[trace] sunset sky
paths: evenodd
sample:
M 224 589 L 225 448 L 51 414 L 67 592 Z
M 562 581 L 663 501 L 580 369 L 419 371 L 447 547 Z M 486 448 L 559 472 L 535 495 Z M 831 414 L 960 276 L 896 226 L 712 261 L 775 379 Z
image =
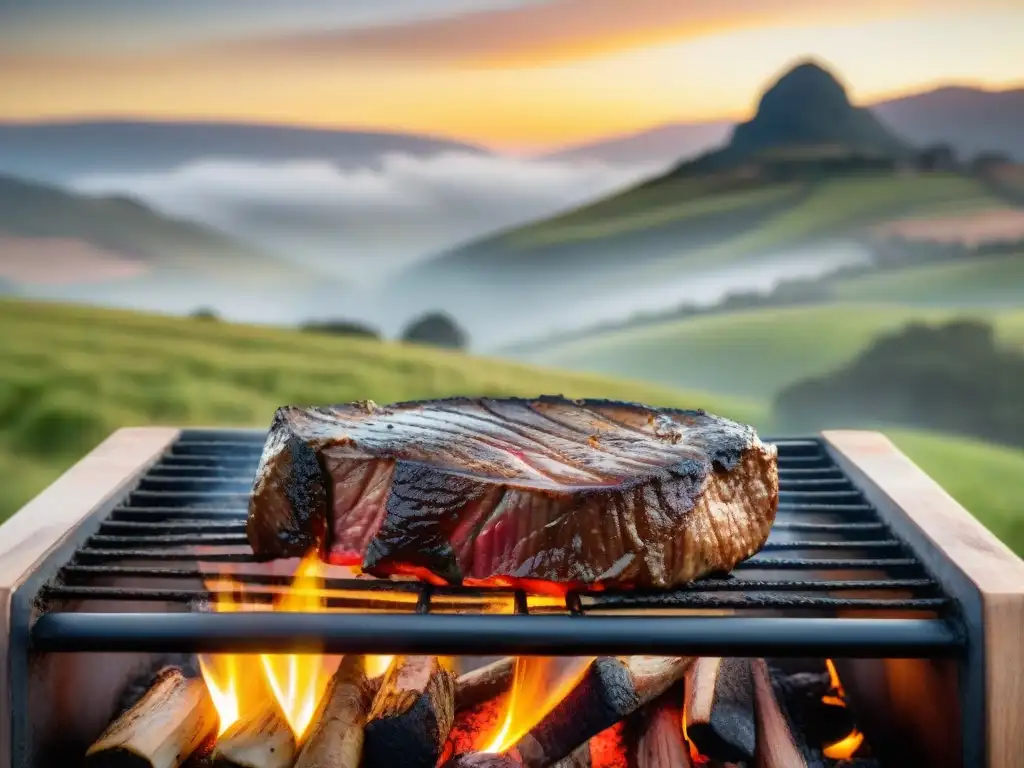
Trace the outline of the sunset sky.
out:
M 0 120 L 84 117 L 235 120 L 396 130 L 443 135 L 503 149 L 529 150 L 566 145 L 670 122 L 746 117 L 761 89 L 795 59 L 813 57 L 832 67 L 847 84 L 854 100 L 862 102 L 950 83 L 1000 88 L 1024 86 L 1024 4 L 1017 0 L 865 0 L 844 3 L 813 0 L 273 0 L 0 0 Z

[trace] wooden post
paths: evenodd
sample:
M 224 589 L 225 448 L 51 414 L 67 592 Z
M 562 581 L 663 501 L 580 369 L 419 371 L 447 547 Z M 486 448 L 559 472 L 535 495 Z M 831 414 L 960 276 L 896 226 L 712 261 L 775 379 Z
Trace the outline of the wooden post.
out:
M 984 763 L 985 768 L 1015 768 L 1020 764 L 1024 730 L 1021 717 L 1024 707 L 1024 563 L 881 433 L 866 431 L 827 431 L 822 434 L 830 454 L 898 535 L 908 540 L 929 569 L 958 602 L 968 624 L 983 637 L 983 662 L 975 656 L 975 663 L 984 663 L 982 700 L 977 703 L 984 708 Z M 911 702 L 896 701 L 889 716 L 898 720 L 894 725 L 906 737 L 922 743 L 934 765 L 944 765 L 951 755 L 942 756 L 950 730 L 969 729 L 972 712 L 933 712 L 917 700 L 918 707 Z M 953 696 L 941 678 L 953 676 L 919 666 L 898 670 L 905 677 L 920 677 L 923 685 Z M 844 665 L 836 664 L 852 697 L 855 680 L 844 675 Z M 963 761 L 954 757 L 956 766 Z M 890 677 L 888 668 L 882 674 Z
M 181 432 L 175 428 L 122 428 L 114 433 L 0 526 L 0 768 L 11 768 L 11 703 L 26 695 L 24 691 L 12 691 L 9 676 L 10 667 L 11 598 L 44 559 L 68 540 L 89 516 L 126 492 L 143 472 L 156 461 Z M 95 706 L 74 724 L 79 730 L 99 733 L 115 715 L 113 696 L 106 706 Z M 125 674 L 137 661 L 125 655 Z M 101 671 L 109 678 L 110 668 Z

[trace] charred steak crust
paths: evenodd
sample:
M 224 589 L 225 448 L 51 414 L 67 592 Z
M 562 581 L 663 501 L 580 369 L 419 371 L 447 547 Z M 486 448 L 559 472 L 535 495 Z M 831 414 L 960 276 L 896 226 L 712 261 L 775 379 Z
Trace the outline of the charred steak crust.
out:
M 301 556 L 315 546 L 329 562 L 357 565 L 372 575 L 411 574 L 436 583 L 552 583 L 585 586 L 671 586 L 731 568 L 763 547 L 779 505 L 776 448 L 761 443 L 753 428 L 697 410 L 659 409 L 635 403 L 544 396 L 537 398 L 457 398 L 399 403 L 383 407 L 368 401 L 329 407 L 278 409 L 255 478 L 246 531 L 255 554 L 262 559 Z

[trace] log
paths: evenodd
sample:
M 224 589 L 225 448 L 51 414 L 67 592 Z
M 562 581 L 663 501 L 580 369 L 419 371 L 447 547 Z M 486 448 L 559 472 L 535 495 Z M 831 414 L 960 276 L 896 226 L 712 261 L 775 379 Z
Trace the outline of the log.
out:
M 633 656 L 629 657 L 600 657 L 593 662 L 575 688 L 537 725 L 518 742 L 515 749 L 526 768 L 543 768 L 567 756 L 580 745 L 657 698 L 682 678 L 693 659 L 688 657 L 664 657 Z
M 295 764 L 295 768 L 359 768 L 363 753 L 365 724 L 371 700 L 370 687 L 365 674 L 363 659 L 355 655 L 347 655 L 343 659 L 327 688 L 314 719 L 312 728 L 302 747 Z
M 629 754 L 628 764 L 633 768 L 693 768 L 689 746 L 683 736 L 682 726 L 683 710 L 683 689 L 678 685 L 659 698 L 634 714 L 630 722 L 630 737 L 627 747 Z
M 568 756 L 551 764 L 550 768 L 591 768 L 592 763 L 591 758 L 590 746 L 589 741 L 583 744 L 576 749 Z
M 725 762 L 750 762 L 754 756 L 756 736 L 753 684 L 750 659 L 737 658 L 699 657 L 690 668 L 686 677 L 686 698 L 685 702 L 686 736 L 702 756 Z
M 755 768 L 807 768 L 810 764 L 806 750 L 799 745 L 786 715 L 780 706 L 773 689 L 767 665 L 763 659 L 755 659 L 750 662 L 750 669 L 753 682 L 755 707 L 756 729 Z
M 158 672 L 156 679 L 141 699 L 116 719 L 87 750 L 86 766 L 118 768 L 178 768 L 201 746 L 216 736 L 219 718 L 206 685 L 201 678 L 188 678 L 179 668 L 169 667 Z
M 817 673 L 798 673 L 773 677 L 773 686 L 778 700 L 785 702 L 793 728 L 801 734 L 810 746 L 823 746 L 835 743 L 848 736 L 858 726 L 853 712 L 831 687 L 829 673 Z
M 474 752 L 459 755 L 444 763 L 443 768 L 522 768 L 522 763 L 512 756 L 488 753 Z
M 400 765 L 409 768 L 434 768 L 439 760 L 454 719 L 455 674 L 434 656 L 397 656 L 385 675 L 371 705 L 365 731 L 364 755 L 366 768 L 388 768 Z
M 499 660 L 461 675 L 457 678 L 455 694 L 455 709 L 459 710 L 471 707 L 494 698 L 507 691 L 510 687 L 514 676 L 515 666 L 515 657 L 505 657 Z
M 239 720 L 219 736 L 212 756 L 214 764 L 226 768 L 291 768 L 295 758 L 297 745 L 293 732 L 276 702 L 270 697 L 256 715 Z

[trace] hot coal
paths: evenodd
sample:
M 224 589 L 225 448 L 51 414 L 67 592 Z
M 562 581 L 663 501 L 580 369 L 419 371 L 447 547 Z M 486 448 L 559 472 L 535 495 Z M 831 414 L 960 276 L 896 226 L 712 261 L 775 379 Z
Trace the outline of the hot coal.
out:
M 766 540 L 778 506 L 777 450 L 760 442 L 753 428 L 699 411 L 660 409 L 621 402 L 543 397 L 532 400 L 467 398 L 379 406 L 369 401 L 321 408 L 283 407 L 274 418 L 255 479 L 246 532 L 255 555 L 268 559 L 303 555 L 315 547 L 331 563 L 356 566 L 377 577 L 403 573 L 435 583 L 515 585 L 534 590 L 587 586 L 667 587 L 730 569 L 759 550 Z

